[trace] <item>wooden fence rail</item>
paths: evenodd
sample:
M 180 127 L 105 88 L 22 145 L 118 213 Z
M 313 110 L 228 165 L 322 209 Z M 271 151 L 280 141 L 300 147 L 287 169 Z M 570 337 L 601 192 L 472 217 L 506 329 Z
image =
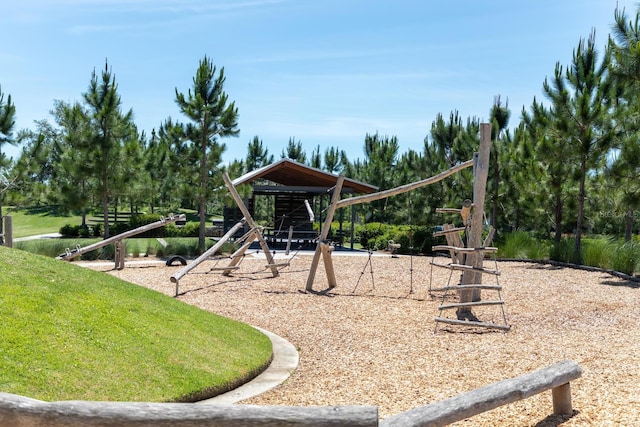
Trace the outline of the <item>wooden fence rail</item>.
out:
M 372 406 L 329 406 L 307 407 L 241 405 L 196 405 L 188 403 L 141 403 L 74 401 L 45 402 L 7 393 L 0 393 L 0 425 L 16 427 L 140 427 L 144 426 L 173 427 L 291 427 L 324 426 L 365 427 L 375 426 L 392 427 L 431 427 L 447 425 L 495 408 L 527 398 L 547 390 L 552 390 L 553 414 L 572 414 L 570 381 L 580 378 L 582 371 L 577 363 L 566 360 L 519 377 L 498 382 L 431 405 L 413 409 L 378 422 L 378 409 Z
M 566 360 L 522 376 L 502 381 L 426 406 L 410 410 L 390 417 L 382 421 L 380 425 L 384 427 L 431 427 L 444 426 L 496 408 L 503 405 L 527 398 L 547 390 L 552 389 L 553 410 L 555 414 L 572 414 L 572 409 L 570 387 L 570 382 L 580 377 L 582 373 L 580 366 L 572 361 Z
M 0 393 L 0 426 L 23 427 L 140 427 L 144 426 L 165 427 L 273 427 L 277 426 L 290 427 L 333 427 L 337 426 L 352 427 L 369 427 L 378 426 L 378 413 L 376 407 L 370 406 L 289 407 L 285 406 L 225 405 L 200 405 L 185 403 L 140 403 L 79 401 L 45 402 L 5 393 Z

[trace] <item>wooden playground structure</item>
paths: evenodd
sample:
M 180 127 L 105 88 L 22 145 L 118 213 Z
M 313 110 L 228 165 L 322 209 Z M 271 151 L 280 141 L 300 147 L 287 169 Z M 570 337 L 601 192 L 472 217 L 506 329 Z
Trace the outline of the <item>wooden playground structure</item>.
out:
M 56 259 L 65 260 L 69 261 L 86 253 L 93 251 L 114 243 L 114 251 L 115 269 L 119 270 L 125 267 L 126 248 L 125 239 L 145 232 L 157 228 L 162 227 L 170 223 L 174 223 L 186 221 L 186 215 L 180 214 L 178 215 L 171 215 L 158 221 L 148 224 L 139 227 L 108 238 L 90 245 L 83 247 L 78 245 L 73 249 L 66 248 L 65 253 L 59 255 Z
M 441 312 L 450 309 L 456 309 L 456 318 L 436 317 L 435 321 L 455 325 L 469 325 L 493 329 L 509 330 L 503 310 L 504 324 L 488 322 L 480 322 L 471 311 L 474 307 L 504 304 L 500 299 L 493 301 L 481 301 L 481 290 L 500 291 L 499 285 L 488 285 L 482 283 L 482 274 L 490 273 L 497 276 L 500 272 L 483 268 L 483 260 L 486 253 L 495 253 L 497 249 L 489 246 L 492 236 L 491 232 L 483 242 L 484 201 L 489 164 L 491 125 L 484 123 L 480 125 L 480 147 L 474 158 L 429 178 L 376 193 L 340 199 L 342 187 L 345 179 L 343 175 L 338 176 L 335 186 L 331 189 L 332 193 L 331 201 L 325 212 L 325 219 L 319 235 L 306 283 L 305 292 L 320 293 L 336 288 L 337 282 L 332 259 L 333 248 L 328 238 L 335 213 L 339 209 L 358 204 L 363 204 L 401 194 L 438 182 L 466 168 L 473 167 L 474 175 L 473 200 L 466 200 L 461 209 L 439 209 L 439 212 L 460 214 L 463 222 L 463 227 L 448 226 L 441 232 L 435 235 L 447 236 L 447 245 L 434 246 L 433 250 L 445 250 L 450 252 L 451 260 L 449 264 L 434 264 L 440 267 L 463 272 L 460 283 L 449 283 L 441 289 L 458 292 L 459 302 L 454 304 L 444 304 L 440 307 Z M 278 268 L 288 266 L 288 263 L 276 264 L 263 234 L 263 228 L 257 225 L 238 193 L 226 172 L 223 176 L 226 187 L 244 217 L 218 241 L 216 245 L 179 271 L 172 275 L 170 280 L 176 285 L 176 296 L 178 292 L 179 280 L 199 264 L 213 254 L 241 228 L 246 224 L 250 229 L 238 242 L 243 244 L 230 258 L 229 265 L 214 268 L 221 271 L 223 275 L 228 275 L 237 268 L 240 261 L 253 241 L 257 240 L 267 259 L 266 268 L 270 269 L 274 278 L 279 275 Z M 321 257 L 323 261 L 329 288 L 321 291 L 314 290 L 314 283 Z M 460 233 L 464 233 L 467 237 L 466 245 L 460 237 Z

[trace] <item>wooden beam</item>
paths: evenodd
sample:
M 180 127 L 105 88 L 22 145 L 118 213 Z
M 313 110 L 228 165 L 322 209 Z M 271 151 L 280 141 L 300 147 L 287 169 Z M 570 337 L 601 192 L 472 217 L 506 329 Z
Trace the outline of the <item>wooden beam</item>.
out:
M 490 274 L 495 275 L 501 275 L 499 270 L 485 268 L 462 264 L 440 264 L 433 261 L 429 263 L 434 266 L 439 267 L 446 268 L 452 270 L 456 270 L 468 272 L 474 272 Z M 463 283 L 464 286 L 470 283 Z M 471 289 L 470 287 L 466 289 Z M 478 289 L 477 287 L 474 289 Z
M 498 248 L 496 247 L 480 247 L 476 248 L 458 247 L 453 246 L 449 245 L 437 245 L 432 247 L 432 251 L 442 251 L 446 250 L 449 251 L 469 253 L 472 252 L 488 252 L 490 253 L 497 252 Z
M 329 285 L 331 287 L 336 287 L 336 281 L 330 252 L 324 255 L 322 245 L 328 236 L 335 212 L 338 206 L 340 199 L 341 190 L 345 179 L 344 175 L 340 175 L 337 180 L 336 185 L 333 191 L 331 202 L 327 210 L 325 221 L 320 234 L 308 276 L 306 286 L 306 291 L 312 291 L 318 265 L 320 260 L 320 256 L 325 255 L 325 267 L 329 266 L 327 273 Z M 333 275 L 333 277 L 329 277 L 329 273 Z
M 230 404 L 208 405 L 195 405 L 191 403 L 114 402 L 74 401 L 46 402 L 7 393 L 0 393 L 0 424 L 4 426 L 21 427 L 43 426 L 50 427 L 85 427 L 90 426 L 113 427 L 153 426 L 166 427 L 276 427 L 285 426 L 314 427 L 373 427 L 378 425 L 378 409 L 373 406 L 312 406 L 308 407 L 241 405 Z
M 480 126 L 480 142 L 479 153 L 474 158 L 473 209 L 472 215 L 469 224 L 469 232 L 467 245 L 465 246 L 474 248 L 482 246 L 482 238 L 486 187 L 489 165 L 491 145 L 491 124 L 483 122 Z M 481 253 L 471 253 L 465 256 L 465 264 L 474 268 L 469 269 L 463 273 L 461 284 L 465 284 L 482 283 L 482 276 L 480 268 L 482 267 L 483 257 Z M 481 292 L 478 288 L 473 290 L 465 290 L 460 292 L 460 302 L 468 302 L 481 299 Z M 470 311 L 468 308 L 460 308 L 464 312 Z
M 452 228 L 439 231 L 432 233 L 433 237 L 437 237 L 446 236 L 450 234 L 458 233 L 466 231 L 466 227 L 458 227 L 456 228 Z
M 223 175 L 223 179 L 230 193 L 238 207 L 241 211 L 248 225 L 253 229 L 258 229 L 258 227 L 253 219 L 251 215 L 231 181 L 226 171 Z M 256 236 L 269 264 L 273 264 L 273 257 L 265 240 L 261 233 L 259 231 Z M 280 275 L 276 267 L 271 267 L 272 276 L 276 277 Z
M 435 321 L 437 322 L 450 324 L 464 326 L 479 327 L 489 329 L 496 329 L 500 330 L 509 331 L 511 326 L 507 325 L 504 325 L 485 322 L 479 322 L 463 320 L 454 319 L 439 317 L 435 317 Z
M 182 214 L 172 216 L 153 223 L 147 224 L 132 230 L 130 230 L 84 247 L 79 247 L 71 251 L 67 250 L 64 254 L 59 255 L 56 259 L 70 260 L 83 254 L 100 248 L 110 244 L 144 232 L 146 231 L 164 226 L 169 223 L 181 220 L 186 220 L 186 215 Z
M 443 310 L 447 309 L 463 307 L 485 306 L 492 305 L 503 305 L 505 301 L 479 301 L 475 302 L 455 303 L 442 305 L 438 307 L 439 310 Z
M 190 271 L 210 256 L 214 254 L 217 250 L 221 248 L 223 244 L 231 238 L 239 229 L 243 227 L 245 223 L 245 219 L 243 219 L 232 227 L 217 243 L 202 254 L 192 262 L 180 270 L 170 277 L 171 282 L 176 283 L 176 296 L 178 293 L 178 284 L 180 279 Z
M 502 286 L 498 285 L 475 284 L 470 284 L 468 285 L 460 285 L 446 286 L 441 290 L 451 290 L 470 289 L 474 289 L 476 288 L 488 290 L 502 290 Z
M 578 364 L 570 360 L 566 360 L 518 377 L 497 382 L 486 386 L 430 405 L 417 408 L 386 418 L 379 424 L 383 427 L 407 427 L 430 426 L 434 427 L 445 426 L 510 403 L 525 399 L 550 389 L 553 395 L 558 395 L 557 409 L 566 414 L 572 414 L 572 409 L 570 403 L 563 394 L 567 392 L 568 388 L 557 392 L 552 391 L 557 388 L 562 388 L 573 380 L 580 378 L 582 374 L 582 370 Z M 557 405 L 554 400 L 554 412 Z
M 241 261 L 244 254 L 256 238 L 258 231 L 257 229 L 253 229 L 243 236 L 243 239 L 247 238 L 246 239 L 244 244 L 230 256 L 231 260 L 228 265 L 228 268 L 224 270 L 222 274 L 226 276 L 230 275 L 231 271 L 237 268 L 237 266 Z
M 339 201 L 336 208 L 341 208 L 352 205 L 370 202 L 397 195 L 429 185 L 436 183 L 453 174 L 459 171 L 467 168 L 473 166 L 474 160 L 470 160 L 455 166 L 450 169 L 432 177 L 387 190 L 371 194 L 348 198 Z

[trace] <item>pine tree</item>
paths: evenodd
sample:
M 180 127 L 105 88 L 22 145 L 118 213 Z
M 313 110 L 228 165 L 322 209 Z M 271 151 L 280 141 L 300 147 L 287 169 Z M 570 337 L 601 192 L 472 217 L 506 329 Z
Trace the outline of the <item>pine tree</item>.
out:
M 560 138 L 573 154 L 565 163 L 574 160 L 578 179 L 577 212 L 573 261 L 581 264 L 581 240 L 585 215 L 586 185 L 587 175 L 602 159 L 607 153 L 611 145 L 614 134 L 611 124 L 610 108 L 611 104 L 611 81 L 607 73 L 610 61 L 610 50 L 606 50 L 600 62 L 595 45 L 595 32 L 592 32 L 587 40 L 581 39 L 573 54 L 571 66 L 565 70 L 557 63 L 553 81 L 544 81 L 543 92 L 551 102 L 551 111 L 555 128 Z
M 83 95 L 90 124 L 91 158 L 91 165 L 96 176 L 103 214 L 103 230 L 105 239 L 110 236 L 109 225 L 109 210 L 110 198 L 114 190 L 113 185 L 116 177 L 114 173 L 120 161 L 120 152 L 125 140 L 129 139 L 134 131 L 132 109 L 123 115 L 121 111 L 121 98 L 118 92 L 118 87 L 107 63 L 105 63 L 105 68 L 99 76 L 93 71 L 88 91 Z
M 4 156 L 2 152 L 2 146 L 6 144 L 16 145 L 12 134 L 15 124 L 15 106 L 12 102 L 11 95 L 8 95 L 5 103 L 5 96 L 0 86 L 0 172 L 2 172 L 4 161 Z M 0 237 L 3 233 L 3 217 L 2 210 L 3 208 L 2 201 L 6 185 L 0 182 Z
M 210 177 L 221 162 L 221 157 L 226 147 L 217 139 L 238 135 L 238 111 L 234 102 L 228 103 L 228 95 L 223 91 L 225 80 L 223 67 L 216 78 L 216 68 L 206 56 L 200 62 L 193 81 L 193 88 L 189 90 L 186 96 L 176 89 L 176 102 L 180 110 L 190 121 L 184 128 L 184 134 L 187 140 L 191 142 L 199 165 L 199 180 L 198 209 L 200 218 L 199 237 L 199 251 L 205 251 L 205 233 L 207 199 L 210 195 L 209 186 Z

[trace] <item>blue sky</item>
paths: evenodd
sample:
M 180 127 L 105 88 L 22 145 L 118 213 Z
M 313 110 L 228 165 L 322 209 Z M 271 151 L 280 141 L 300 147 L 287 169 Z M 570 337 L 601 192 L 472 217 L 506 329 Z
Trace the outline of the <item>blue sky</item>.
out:
M 595 28 L 598 46 L 604 46 L 613 21 L 616 4 L 635 16 L 636 0 L 459 0 L 455 1 L 271 0 L 25 0 L 9 2 L 0 7 L 0 84 L 3 92 L 11 95 L 17 110 L 16 129 L 33 128 L 34 120 L 49 119 L 54 100 L 77 101 L 87 89 L 93 69 L 102 70 L 107 58 L 118 83 L 124 110 L 132 109 L 139 129 L 149 132 L 169 117 L 183 121 L 174 101 L 175 89 L 187 93 L 199 62 L 205 54 L 226 71 L 226 92 L 239 109 L 240 137 L 224 139 L 227 146 L 224 161 L 245 157 L 248 143 L 256 134 L 277 159 L 291 136 L 300 141 L 309 155 L 319 144 L 321 151 L 336 146 L 345 150 L 351 160 L 362 156 L 365 134 L 397 135 L 402 153 L 410 148 L 420 151 L 436 114 L 458 110 L 463 117 L 473 116 L 486 120 L 496 94 L 509 103 L 512 125 L 519 121 L 521 108 L 530 106 L 534 96 L 540 98 L 543 79 L 553 74 L 555 63 L 568 64 L 579 40 Z M 18 150 L 4 147 L 11 156 Z

